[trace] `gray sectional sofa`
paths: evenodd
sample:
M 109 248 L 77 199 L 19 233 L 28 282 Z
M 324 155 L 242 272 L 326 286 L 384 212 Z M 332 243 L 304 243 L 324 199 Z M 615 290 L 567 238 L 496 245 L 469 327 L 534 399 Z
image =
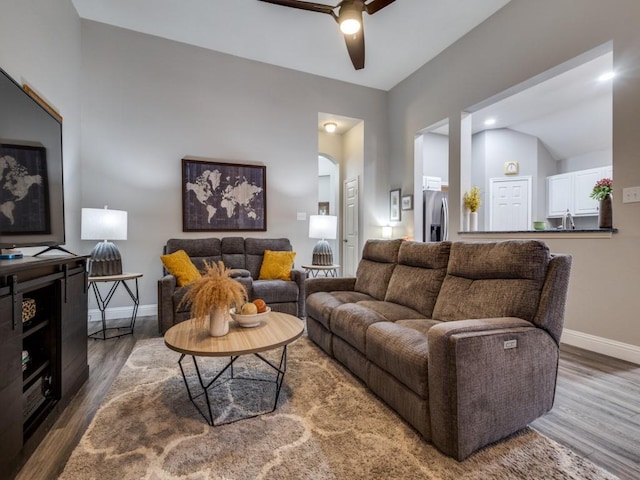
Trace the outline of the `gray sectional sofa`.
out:
M 195 239 L 169 239 L 163 249 L 164 255 L 184 250 L 198 269 L 203 270 L 205 261 L 209 263 L 223 261 L 226 267 L 235 270 L 234 277 L 246 287 L 250 299 L 263 298 L 273 311 L 283 312 L 300 317 L 304 316 L 305 291 L 304 290 L 306 274 L 303 270 L 291 269 L 291 280 L 258 280 L 265 250 L 282 251 L 292 251 L 291 242 L 286 238 L 271 239 L 267 238 L 218 237 Z M 164 275 L 158 282 L 158 327 L 161 334 L 175 324 L 189 319 L 189 306 L 178 307 L 189 286 L 179 288 L 175 277 L 164 270 Z
M 565 255 L 552 255 L 544 242 L 516 240 L 488 243 L 422 243 L 397 240 L 367 241 L 355 278 L 315 278 L 306 280 L 307 335 L 328 354 L 336 358 L 443 453 L 461 460 L 483 446 L 512 434 L 552 408 L 554 398 L 562 327 L 572 257 Z

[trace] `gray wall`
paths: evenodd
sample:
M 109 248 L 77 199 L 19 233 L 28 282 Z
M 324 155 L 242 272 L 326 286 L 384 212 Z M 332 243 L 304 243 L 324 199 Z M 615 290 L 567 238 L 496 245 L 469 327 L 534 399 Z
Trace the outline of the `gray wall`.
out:
M 318 112 L 327 112 L 363 119 L 365 125 L 356 136 L 358 145 L 344 151 L 357 154 L 357 164 L 348 158 L 346 168 L 357 168 L 358 173 L 374 185 L 380 170 L 386 174 L 387 142 L 386 93 L 252 61 L 89 21 L 82 21 L 82 28 L 82 194 L 83 206 L 122 209 L 129 212 L 128 241 L 118 242 L 125 270 L 143 272 L 141 299 L 143 305 L 156 304 L 156 281 L 161 275 L 160 253 L 167 238 L 235 235 L 290 238 L 297 255 L 296 264 L 308 263 L 316 240 L 308 238 L 308 221 L 296 221 L 296 212 L 316 213 L 318 193 Z M 182 232 L 181 158 L 189 156 L 236 162 L 259 162 L 267 166 L 268 232 L 231 232 L 196 234 Z M 367 188 L 362 199 L 361 230 L 365 239 L 375 223 L 374 212 L 381 200 L 373 188 Z M 84 251 L 90 251 L 94 242 L 83 242 Z
M 640 204 L 621 204 L 621 191 L 623 187 L 640 185 L 640 164 L 637 160 L 640 144 L 637 128 L 640 123 L 640 31 L 638 27 L 640 4 L 637 0 L 535 0 L 512 0 L 508 5 L 391 90 L 389 96 L 391 139 L 391 154 L 394 164 L 390 171 L 390 183 L 409 187 L 413 181 L 413 137 L 418 131 L 442 118 L 450 118 L 450 200 L 452 225 L 458 224 L 460 215 L 460 125 L 454 121 L 467 108 L 609 41 L 613 41 L 614 69 L 620 73 L 613 86 L 613 163 L 615 183 L 614 194 L 614 226 L 620 230 L 612 239 L 548 239 L 552 251 L 571 253 L 574 259 L 565 327 L 583 333 L 640 347 L 640 330 L 637 323 L 640 299 L 637 293 L 637 274 L 640 270 L 639 240 L 640 232 Z
M 80 99 L 78 95 L 80 68 L 80 20 L 70 0 L 39 0 L 27 2 L 12 1 L 0 3 L 0 67 L 21 85 L 26 83 L 32 88 L 63 116 L 63 143 L 65 202 L 65 217 L 67 249 L 80 253 L 80 192 L 81 170 L 79 150 L 80 140 Z M 43 248 L 22 249 L 27 254 L 37 253 Z

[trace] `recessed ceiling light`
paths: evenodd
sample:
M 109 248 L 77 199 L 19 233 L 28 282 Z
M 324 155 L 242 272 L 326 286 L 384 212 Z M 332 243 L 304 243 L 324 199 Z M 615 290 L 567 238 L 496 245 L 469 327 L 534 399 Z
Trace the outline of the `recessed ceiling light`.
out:
M 327 133 L 331 133 L 335 132 L 336 128 L 337 128 L 337 124 L 333 122 L 328 122 L 323 125 L 325 130 Z
M 615 72 L 611 71 L 603 74 L 598 77 L 598 81 L 604 82 L 612 79 L 615 77 Z
M 490 126 L 495 124 L 496 123 L 496 119 L 494 118 L 490 118 L 486 120 L 485 119 L 484 125 L 486 126 Z

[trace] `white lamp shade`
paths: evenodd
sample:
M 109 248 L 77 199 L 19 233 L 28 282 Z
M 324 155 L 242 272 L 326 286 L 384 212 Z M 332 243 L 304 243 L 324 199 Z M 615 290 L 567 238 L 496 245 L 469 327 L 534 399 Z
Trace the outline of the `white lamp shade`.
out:
M 392 227 L 390 226 L 383 226 L 382 229 L 382 238 L 385 239 L 391 239 L 392 235 Z
M 336 239 L 337 233 L 337 216 L 327 215 L 310 215 L 309 220 L 309 238 L 328 239 Z
M 82 208 L 81 223 L 81 240 L 127 240 L 127 211 L 110 210 L 105 207 L 104 209 Z

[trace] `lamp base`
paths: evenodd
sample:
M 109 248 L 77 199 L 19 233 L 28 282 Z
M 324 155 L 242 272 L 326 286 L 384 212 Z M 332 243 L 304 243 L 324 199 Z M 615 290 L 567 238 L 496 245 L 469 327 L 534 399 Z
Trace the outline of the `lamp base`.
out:
M 313 249 L 312 260 L 312 265 L 324 266 L 328 266 L 333 265 L 333 256 L 331 248 L 329 244 L 326 240 L 319 240 Z
M 104 241 L 99 243 L 93 248 L 89 261 L 89 276 L 94 277 L 102 276 L 119 275 L 123 273 L 122 268 L 122 262 L 120 253 L 116 246 L 111 242 Z

